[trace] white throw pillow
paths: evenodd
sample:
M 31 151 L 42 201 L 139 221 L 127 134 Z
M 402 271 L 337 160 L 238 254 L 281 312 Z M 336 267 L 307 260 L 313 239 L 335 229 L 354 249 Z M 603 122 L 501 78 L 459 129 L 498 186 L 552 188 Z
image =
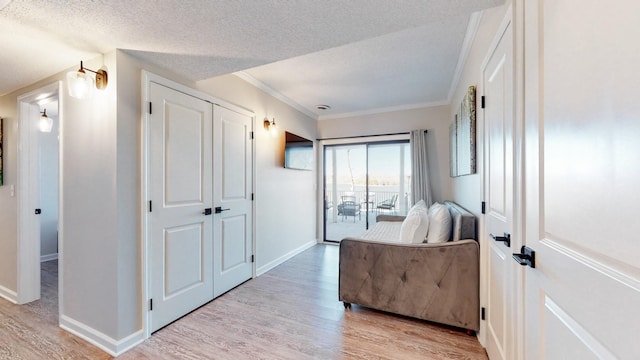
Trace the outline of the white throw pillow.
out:
M 435 203 L 428 209 L 429 225 L 429 229 L 427 237 L 427 243 L 438 243 L 447 242 L 449 239 L 451 231 L 451 226 L 452 220 L 448 209 L 446 205 L 437 203 Z
M 419 201 L 411 207 L 412 208 L 408 211 L 407 216 L 419 210 L 423 210 L 426 212 L 428 212 L 428 208 L 424 200 L 421 200 Z
M 429 228 L 429 218 L 425 204 L 424 208 L 419 206 L 416 209 L 412 208 L 401 225 L 400 237 L 400 241 L 406 243 L 423 243 Z

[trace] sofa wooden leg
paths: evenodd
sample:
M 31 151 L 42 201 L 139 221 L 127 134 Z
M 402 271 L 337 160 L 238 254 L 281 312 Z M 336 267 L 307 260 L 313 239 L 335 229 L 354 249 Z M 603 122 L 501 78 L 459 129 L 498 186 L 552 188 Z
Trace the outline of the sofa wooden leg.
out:
M 467 329 L 466 331 L 467 335 L 472 336 L 474 336 L 475 335 L 475 331 L 473 330 L 471 330 Z
M 350 309 L 351 307 L 351 303 L 345 302 L 343 302 L 344 308 L 346 309 Z

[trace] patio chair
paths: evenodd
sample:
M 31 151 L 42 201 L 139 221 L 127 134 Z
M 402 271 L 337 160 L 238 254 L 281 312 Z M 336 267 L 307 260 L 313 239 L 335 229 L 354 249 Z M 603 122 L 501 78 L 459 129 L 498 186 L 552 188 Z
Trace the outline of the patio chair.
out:
M 376 211 L 382 210 L 391 211 L 395 211 L 398 195 L 396 194 L 389 199 L 383 201 L 379 203 L 376 207 Z
M 355 196 L 341 196 L 342 202 L 338 205 L 337 209 L 338 211 L 338 215 L 342 215 L 344 221 L 347 216 L 354 216 L 354 223 L 356 220 L 355 216 L 358 216 L 358 219 L 361 220 L 360 208 L 360 204 Z
M 361 201 L 361 208 L 363 209 L 367 209 L 370 211 L 372 211 L 374 207 L 376 194 L 375 192 L 369 192 L 367 196 L 367 194 L 365 194 L 365 199 Z

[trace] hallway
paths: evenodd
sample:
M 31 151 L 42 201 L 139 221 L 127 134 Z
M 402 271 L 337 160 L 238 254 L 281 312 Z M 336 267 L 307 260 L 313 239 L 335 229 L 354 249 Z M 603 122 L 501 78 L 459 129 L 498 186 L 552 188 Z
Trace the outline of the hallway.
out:
M 338 245 L 317 245 L 259 277 L 247 282 L 153 334 L 151 338 L 119 357 L 119 359 L 174 359 L 178 358 L 201 359 L 354 359 L 487 359 L 486 355 L 475 336 L 469 336 L 463 331 L 423 321 L 388 314 L 357 306 L 345 311 L 337 296 L 338 268 Z M 43 263 L 42 270 L 43 287 L 41 300 L 22 306 L 14 305 L 0 298 L 0 359 L 58 359 L 62 358 L 85 359 L 110 359 L 109 355 L 57 326 L 57 260 Z

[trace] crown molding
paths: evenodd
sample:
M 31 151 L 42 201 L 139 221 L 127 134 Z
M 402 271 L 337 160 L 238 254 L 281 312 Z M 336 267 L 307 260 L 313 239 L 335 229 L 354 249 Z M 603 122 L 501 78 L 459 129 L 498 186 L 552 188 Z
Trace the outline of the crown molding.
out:
M 336 119 L 361 116 L 398 111 L 408 110 L 446 105 L 450 105 L 455 91 L 458 85 L 468 57 L 474 41 L 483 15 L 483 10 L 470 15 L 465 35 L 448 95 L 446 100 L 433 102 L 410 104 L 351 112 L 326 115 L 318 115 L 309 109 L 280 93 L 244 71 L 235 72 L 233 74 L 253 85 L 297 110 L 312 118 L 319 121 L 324 120 Z
M 343 118 L 360 116 L 397 111 L 409 110 L 413 109 L 447 105 L 451 102 L 448 101 L 442 101 L 422 103 L 410 104 L 372 109 L 360 111 L 319 116 L 310 110 L 265 84 L 244 71 L 240 71 L 232 74 L 234 75 L 258 88 L 277 99 L 278 99 L 315 120 L 323 120 Z
M 318 120 L 318 115 L 313 112 L 307 108 L 301 105 L 288 97 L 273 89 L 264 83 L 244 71 L 234 72 L 233 74 L 258 88 L 277 99 L 281 101 L 306 115 L 315 120 Z
M 438 106 L 449 105 L 449 101 L 438 101 L 436 102 L 418 103 L 387 107 L 366 110 L 353 112 L 344 113 L 327 115 L 322 115 L 318 117 L 318 121 L 325 120 L 354 117 L 384 113 L 416 109 L 421 108 L 435 107 Z
M 458 60 L 448 95 L 447 102 L 450 104 L 455 91 L 458 86 L 462 73 L 466 64 L 467 59 L 475 39 L 484 11 L 479 11 L 471 14 Z

